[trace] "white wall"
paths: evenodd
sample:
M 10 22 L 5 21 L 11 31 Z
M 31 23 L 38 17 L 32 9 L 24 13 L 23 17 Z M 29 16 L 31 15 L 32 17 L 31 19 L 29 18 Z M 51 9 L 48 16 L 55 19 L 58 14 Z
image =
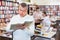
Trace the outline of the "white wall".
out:
M 60 0 L 31 0 L 32 5 L 33 4 L 42 5 L 60 5 Z M 17 2 L 21 3 L 22 2 L 25 0 L 17 0 Z
M 60 0 L 51 0 L 50 4 L 53 5 L 60 5 Z
M 52 5 L 50 4 L 55 5 L 60 5 L 60 0 L 31 0 L 31 4 L 32 3 L 40 5 Z
M 24 1 L 22 0 L 17 0 L 17 2 L 22 3 Z
M 36 4 L 41 5 L 50 4 L 50 0 L 31 0 L 31 2 Z

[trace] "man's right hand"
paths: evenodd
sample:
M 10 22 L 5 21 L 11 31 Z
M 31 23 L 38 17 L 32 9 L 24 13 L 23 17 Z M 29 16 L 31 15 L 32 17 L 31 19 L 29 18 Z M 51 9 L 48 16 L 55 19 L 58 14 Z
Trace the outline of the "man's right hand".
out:
M 16 29 L 22 29 L 22 30 L 26 28 L 25 24 L 19 24 L 15 26 L 18 28 Z

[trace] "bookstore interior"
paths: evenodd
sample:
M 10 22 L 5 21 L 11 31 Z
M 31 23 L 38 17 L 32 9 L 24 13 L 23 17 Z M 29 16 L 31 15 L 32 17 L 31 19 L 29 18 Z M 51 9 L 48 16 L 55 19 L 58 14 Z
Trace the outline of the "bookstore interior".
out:
M 0 40 L 30 40 L 28 38 L 30 36 L 30 31 L 32 32 L 31 34 L 33 34 L 30 38 L 31 38 L 31 40 L 60 40 L 60 5 L 38 5 L 38 3 L 37 4 L 36 3 L 34 3 L 36 1 L 34 0 L 34 2 L 33 3 L 29 3 L 32 2 L 32 0 L 23 0 L 21 1 L 19 0 L 17 1 L 17 0 L 0 0 Z M 18 15 L 19 12 L 18 12 L 20 6 L 19 6 L 21 3 L 26 3 L 27 4 L 27 12 L 29 16 L 32 17 L 33 16 L 33 19 L 34 19 L 34 27 L 35 27 L 35 29 L 33 29 L 31 28 L 29 29 L 29 27 L 28 27 L 28 30 L 27 33 L 25 32 L 26 30 L 21 31 L 21 30 L 18 32 L 19 28 L 16 28 L 16 25 L 17 27 L 23 25 L 27 24 L 28 26 L 30 26 L 30 24 L 32 25 L 31 23 L 32 23 L 32 21 L 29 21 L 29 20 L 33 20 L 27 17 L 27 19 L 26 20 L 28 20 L 28 21 L 25 22 L 24 24 L 21 24 L 19 25 L 19 24 L 11 25 L 11 30 L 6 31 L 7 26 L 10 23 L 11 20 L 14 16 Z M 13 19 L 13 23 L 14 21 L 19 21 L 17 20 L 18 17 L 16 18 L 16 20 L 15 19 Z M 34 30 L 34 35 L 33 33 L 32 30 Z M 24 39 L 24 37 L 26 36 L 26 39 Z M 24 11 L 22 10 L 21 11 L 25 12 L 25 10 Z M 26 17 L 20 18 L 22 19 Z M 13 38 L 15 37 L 16 39 Z M 47 2 L 45 1 L 45 3 Z M 22 20 L 21 22 L 23 22 Z M 16 34 L 15 32 L 17 32 Z M 18 34 L 20 34 L 19 36 Z M 28 37 L 27 35 L 29 35 Z M 23 7 L 23 8 L 25 8 Z M 23 33 L 21 34 L 21 33 Z M 22 4 L 23 5 L 23 4 Z M 33 26 L 32 26 L 33 27 Z M 31 30 L 30 29 L 31 29 Z M 29 31 L 30 30 L 30 31 Z M 15 34 L 14 33 L 15 33 Z M 14 36 L 15 35 L 15 36 Z M 17 35 L 17 36 L 16 35 Z M 15 36 L 16 36 L 16 37 Z M 23 37 L 23 38 L 22 38 Z

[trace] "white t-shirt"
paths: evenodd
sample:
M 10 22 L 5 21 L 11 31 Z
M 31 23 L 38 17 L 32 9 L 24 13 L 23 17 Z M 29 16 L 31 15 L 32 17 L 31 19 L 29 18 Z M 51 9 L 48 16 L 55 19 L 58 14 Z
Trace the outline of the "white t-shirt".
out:
M 34 25 L 34 18 L 31 16 L 27 15 L 24 17 L 19 16 L 21 15 L 17 15 L 13 17 L 12 18 L 9 24 L 8 24 L 6 29 L 7 31 L 10 30 L 11 24 L 24 23 L 26 21 L 33 21 L 28 30 L 26 27 L 24 30 L 19 29 L 14 32 L 13 35 L 13 40 L 32 40 L 30 38 L 34 33 L 35 26 Z
M 41 30 L 41 31 L 44 30 L 46 31 L 50 29 L 51 22 L 49 16 L 47 16 L 43 18 L 42 25 L 43 26 Z
M 51 23 L 49 16 L 47 16 L 43 18 L 42 26 L 43 25 L 45 27 L 50 27 Z
M 42 12 L 36 12 L 36 10 L 33 14 L 35 20 L 40 19 L 42 16 Z

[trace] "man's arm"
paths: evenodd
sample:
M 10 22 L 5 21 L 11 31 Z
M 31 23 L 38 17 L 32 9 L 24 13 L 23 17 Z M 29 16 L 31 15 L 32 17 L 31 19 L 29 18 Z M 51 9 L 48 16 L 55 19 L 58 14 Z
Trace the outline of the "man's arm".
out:
M 11 21 L 7 24 L 6 29 L 6 31 L 10 31 L 11 25 L 13 22 L 14 24 L 14 17 L 13 17 L 9 20 Z
M 14 16 L 14 18 L 13 16 L 8 24 L 7 23 L 6 31 L 10 31 L 11 29 L 11 25 L 16 25 L 16 31 L 18 29 L 22 29 L 22 31 L 25 27 L 24 24 L 20 24 L 20 23 L 16 21 L 18 20 L 16 16 Z

